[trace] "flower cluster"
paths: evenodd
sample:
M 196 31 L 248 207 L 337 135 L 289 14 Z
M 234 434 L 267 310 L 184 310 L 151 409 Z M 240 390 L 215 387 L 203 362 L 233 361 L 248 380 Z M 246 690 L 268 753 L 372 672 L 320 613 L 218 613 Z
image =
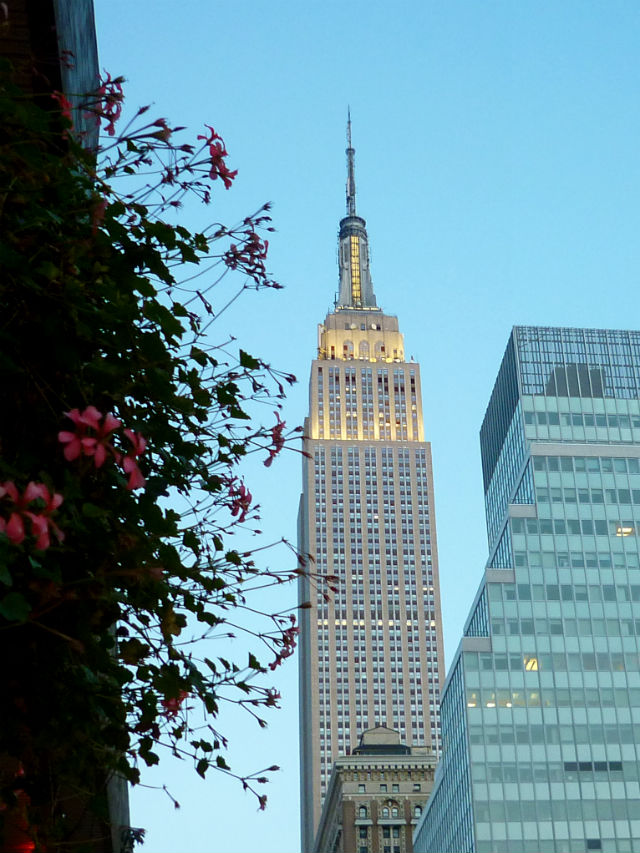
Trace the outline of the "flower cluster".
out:
M 291 627 L 282 631 L 282 635 L 277 642 L 282 648 L 276 655 L 275 660 L 269 664 L 270 670 L 274 670 L 283 663 L 285 659 L 291 656 L 294 652 L 297 642 L 297 636 L 299 632 L 299 628 L 296 624 L 296 618 L 294 614 L 290 614 Z
M 113 80 L 108 72 L 97 91 L 99 102 L 98 116 L 107 120 L 107 124 L 105 128 L 108 135 L 113 136 L 115 133 L 115 125 L 121 114 L 124 97 L 122 85 L 123 78 L 119 77 Z
M 161 704 L 165 710 L 163 713 L 166 718 L 171 720 L 176 718 L 181 708 L 182 703 L 189 695 L 189 693 L 181 689 L 177 697 L 172 697 L 161 700 Z
M 110 455 L 129 477 L 126 488 L 133 490 L 143 487 L 145 482 L 136 460 L 143 454 L 146 448 L 146 438 L 130 429 L 125 429 L 124 434 L 132 445 L 131 449 L 125 454 L 115 448 L 112 442 L 113 433 L 122 426 L 122 422 L 111 413 L 103 415 L 95 406 L 89 406 L 82 412 L 78 409 L 74 409 L 64 414 L 75 424 L 75 431 L 59 431 L 58 440 L 64 445 L 64 456 L 70 462 L 82 456 L 93 457 L 95 468 L 100 468 Z
M 58 103 L 62 116 L 72 123 L 72 104 L 62 92 L 58 91 L 54 91 L 50 97 Z
M 30 482 L 21 495 L 13 480 L 0 484 L 0 500 L 8 505 L 9 519 L 0 518 L 0 532 L 4 533 L 12 544 L 20 545 L 26 537 L 25 521 L 29 522 L 31 535 L 35 537 L 35 547 L 38 551 L 47 549 L 51 543 L 50 531 L 54 533 L 59 542 L 64 541 L 64 534 L 50 517 L 63 502 L 63 495 L 50 492 L 47 486 L 42 483 Z
M 230 171 L 225 162 L 224 158 L 228 156 L 223 140 L 210 125 L 205 125 L 210 132 L 208 136 L 199 135 L 197 140 L 202 140 L 208 145 L 210 160 L 210 168 L 209 177 L 213 180 L 220 178 L 223 182 L 226 189 L 230 188 L 233 181 L 237 175 L 237 170 Z
M 246 234 L 246 241 L 240 246 L 234 244 L 224 253 L 223 260 L 227 267 L 232 270 L 238 269 L 248 275 L 256 281 L 262 280 L 266 275 L 265 263 L 269 244 L 267 240 L 262 240 L 256 232 L 251 229 Z
M 236 478 L 233 478 L 229 484 L 229 493 L 231 500 L 231 515 L 237 518 L 238 523 L 244 523 L 252 501 L 252 495 L 243 482 L 239 486 L 235 486 Z
M 285 438 L 283 432 L 287 422 L 281 420 L 278 412 L 276 411 L 275 413 L 277 421 L 276 425 L 270 430 L 272 444 L 268 451 L 270 456 L 263 462 L 266 467 L 270 467 L 273 461 L 283 448 L 285 443 Z
M 266 691 L 266 698 L 264 703 L 266 707 L 279 707 L 278 702 L 281 698 L 281 693 L 274 688 L 268 688 Z

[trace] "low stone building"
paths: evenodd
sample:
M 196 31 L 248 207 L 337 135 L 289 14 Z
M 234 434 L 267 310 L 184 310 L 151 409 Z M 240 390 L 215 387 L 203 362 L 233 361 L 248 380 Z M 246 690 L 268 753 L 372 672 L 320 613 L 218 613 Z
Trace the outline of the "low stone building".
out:
M 363 732 L 359 745 L 352 754 L 338 758 L 333 767 L 314 848 L 314 853 L 413 853 L 412 834 L 432 789 L 436 760 L 434 753 L 425 747 L 410 747 L 402 743 L 398 732 L 382 725 Z

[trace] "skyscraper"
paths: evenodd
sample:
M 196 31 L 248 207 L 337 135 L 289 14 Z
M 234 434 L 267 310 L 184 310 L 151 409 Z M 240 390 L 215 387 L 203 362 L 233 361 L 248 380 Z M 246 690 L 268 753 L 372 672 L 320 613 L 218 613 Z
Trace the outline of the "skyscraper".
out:
M 356 214 L 354 159 L 349 121 L 347 157 L 347 213 L 339 228 L 339 298 L 319 329 L 318 352 L 311 369 L 309 417 L 306 422 L 303 485 L 299 517 L 299 547 L 315 559 L 310 569 L 338 577 L 337 591 L 328 602 L 308 579 L 301 580 L 300 600 L 311 605 L 302 611 L 300 651 L 302 850 L 311 850 L 334 760 L 355 748 L 363 731 L 383 724 L 395 729 L 408 746 L 430 746 L 439 751 L 439 701 L 442 643 L 430 444 L 424 441 L 419 364 L 405 360 L 403 339 L 396 317 L 384 313 L 377 305 L 371 281 L 366 221 Z
M 640 794 L 640 435 L 640 332 L 516 327 L 511 334 L 480 433 L 490 557 L 442 694 L 443 753 L 431 797 L 415 836 L 415 851 L 494 853 L 597 851 L 640 851 L 640 819 L 636 805 Z

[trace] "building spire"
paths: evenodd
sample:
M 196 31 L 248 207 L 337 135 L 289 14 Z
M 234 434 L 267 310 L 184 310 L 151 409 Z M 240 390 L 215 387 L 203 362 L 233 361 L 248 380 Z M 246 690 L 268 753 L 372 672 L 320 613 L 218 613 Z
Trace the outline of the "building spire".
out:
M 346 199 L 346 210 L 347 216 L 356 216 L 356 206 L 355 197 L 356 193 L 355 180 L 355 151 L 352 146 L 350 106 L 348 108 L 347 135 L 347 147 L 346 151 L 347 157 L 347 176 Z
M 336 309 L 345 309 L 378 310 L 373 290 L 369 267 L 369 256 L 368 239 L 365 220 L 356 214 L 355 159 L 355 151 L 352 144 L 350 107 L 348 109 L 347 132 L 347 150 L 346 216 L 340 221 L 339 238 L 339 264 L 340 286 Z

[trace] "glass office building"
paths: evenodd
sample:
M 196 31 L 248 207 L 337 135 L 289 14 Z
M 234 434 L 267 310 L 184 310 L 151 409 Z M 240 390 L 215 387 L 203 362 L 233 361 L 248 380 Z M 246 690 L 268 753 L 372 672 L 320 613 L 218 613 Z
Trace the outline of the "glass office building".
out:
M 431 798 L 416 829 L 415 851 L 493 853 L 527 851 L 640 851 L 640 572 L 638 550 L 640 530 L 640 332 L 516 327 L 511 335 L 480 433 L 490 557 L 442 694 L 441 716 L 443 752 Z

